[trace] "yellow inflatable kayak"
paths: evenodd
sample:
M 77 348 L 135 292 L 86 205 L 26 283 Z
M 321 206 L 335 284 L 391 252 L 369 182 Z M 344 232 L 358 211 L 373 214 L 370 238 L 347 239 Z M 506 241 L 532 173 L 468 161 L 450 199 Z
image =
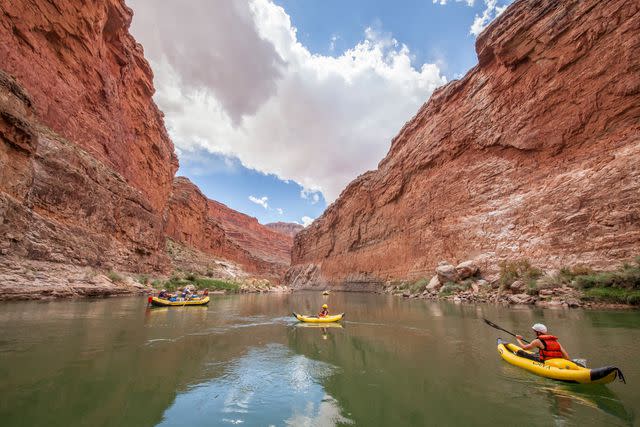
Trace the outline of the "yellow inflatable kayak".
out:
M 343 313 L 335 315 L 323 317 L 309 316 L 301 315 L 294 312 L 293 315 L 295 317 L 300 321 L 308 323 L 330 323 L 339 321 L 343 318 L 345 314 Z
M 194 306 L 200 306 L 205 305 L 209 303 L 209 295 L 203 298 L 193 299 L 186 301 L 172 301 L 156 297 L 149 297 L 149 303 L 154 306 L 163 307 L 171 307 Z
M 535 357 L 534 353 L 525 350 L 513 344 L 504 342 L 499 338 L 497 349 L 501 356 L 506 362 L 540 376 L 560 381 L 572 383 L 591 384 L 604 384 L 612 382 L 619 377 L 624 383 L 624 377 L 619 368 L 611 366 L 589 369 L 581 366 L 569 360 L 563 359 L 551 359 L 541 362 L 530 358 Z

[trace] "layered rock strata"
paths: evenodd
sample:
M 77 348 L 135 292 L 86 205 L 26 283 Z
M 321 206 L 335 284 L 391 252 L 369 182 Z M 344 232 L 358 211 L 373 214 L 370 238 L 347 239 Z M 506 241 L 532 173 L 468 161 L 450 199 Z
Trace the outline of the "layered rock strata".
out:
M 139 291 L 128 278 L 143 272 L 165 277 L 175 268 L 192 268 L 215 272 L 216 277 L 250 278 L 254 276 L 279 279 L 288 264 L 292 239 L 261 226 L 257 222 L 212 201 L 204 202 L 203 222 L 194 221 L 192 217 L 172 212 L 173 178 L 179 164 L 164 125 L 162 115 L 153 101 L 153 75 L 140 47 L 128 32 L 133 12 L 120 0 L 108 0 L 101 2 L 71 2 L 67 0 L 31 0 L 0 3 L 0 299 L 98 295 Z M 176 239 L 168 242 L 165 229 Z M 109 277 L 124 277 L 122 283 Z
M 291 237 L 272 230 L 261 224 L 254 218 L 233 210 L 223 204 L 206 198 L 198 188 L 186 178 L 178 177 L 174 180 L 173 191 L 165 215 L 165 232 L 168 237 L 179 244 L 196 249 L 217 258 L 231 261 L 241 266 L 244 271 L 263 277 L 267 277 L 279 282 L 290 263 L 290 251 L 293 241 Z
M 164 252 L 164 241 L 162 217 L 156 213 L 144 194 L 129 185 L 123 177 L 99 160 L 38 122 L 33 111 L 34 102 L 15 80 L 0 71 L 0 256 L 88 266 L 105 269 L 122 269 L 128 271 L 161 271 L 169 264 Z
M 301 224 L 294 223 L 280 222 L 273 223 L 268 223 L 264 225 L 273 230 L 289 236 L 293 238 L 299 232 L 304 228 Z
M 389 152 L 375 171 L 367 172 L 352 182 L 318 220 L 296 235 L 287 282 L 298 287 L 329 285 L 353 290 L 377 287 L 389 280 L 429 277 L 441 259 L 460 261 L 472 258 L 485 272 L 497 266 L 500 259 L 528 258 L 537 265 L 548 269 L 580 263 L 605 268 L 636 256 L 640 247 L 640 59 L 640 4 L 632 0 L 557 0 L 519 1 L 511 6 L 477 38 L 476 46 L 479 62 L 465 77 L 439 88 L 393 140 Z
M 161 213 L 171 190 L 173 177 L 177 168 L 177 158 L 164 126 L 162 115 L 151 98 L 154 92 L 152 71 L 144 57 L 142 48 L 128 32 L 133 12 L 120 0 L 109 0 L 98 2 L 75 2 L 67 0 L 31 1 L 5 1 L 0 4 L 0 67 L 15 78 L 30 96 L 36 118 L 59 135 L 72 142 L 120 174 L 128 183 L 141 192 L 152 210 Z

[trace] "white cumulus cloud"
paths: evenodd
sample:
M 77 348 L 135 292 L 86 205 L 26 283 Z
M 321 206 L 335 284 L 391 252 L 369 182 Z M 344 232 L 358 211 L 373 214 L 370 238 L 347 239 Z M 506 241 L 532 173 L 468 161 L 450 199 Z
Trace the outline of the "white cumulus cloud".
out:
M 476 14 L 473 23 L 470 28 L 470 34 L 471 34 L 477 37 L 494 19 L 504 12 L 504 11 L 508 6 L 508 4 L 498 5 L 498 0 L 484 0 L 485 8 L 481 15 Z M 509 4 L 510 2 L 513 0 L 509 0 Z
M 268 198 L 269 197 L 265 196 L 259 198 L 252 195 L 251 194 L 248 198 L 250 201 L 261 206 L 265 209 L 268 209 Z
M 302 189 L 300 193 L 301 198 L 306 199 L 311 201 L 311 204 L 317 204 L 320 200 L 320 195 L 318 191 L 311 190 L 307 189 Z
M 412 55 L 408 48 L 391 37 L 367 28 L 361 41 L 338 56 L 325 56 L 311 53 L 297 38 L 296 31 L 284 9 L 267 0 L 238 1 L 216 0 L 129 0 L 135 12 L 131 31 L 142 45 L 155 73 L 156 101 L 165 114 L 167 127 L 176 146 L 184 152 L 201 149 L 239 159 L 244 166 L 266 173 L 272 173 L 284 180 L 294 180 L 308 190 L 321 191 L 328 203 L 333 201 L 347 184 L 358 175 L 375 167 L 388 151 L 390 140 L 428 98 L 434 89 L 447 81 L 436 64 L 424 64 L 416 68 L 411 63 Z
M 467 5 L 471 7 L 474 6 L 475 0 L 433 0 L 433 3 L 436 4 L 445 5 L 451 1 L 456 1 L 454 2 L 459 3 L 463 2 L 467 4 Z
M 312 218 L 308 216 L 304 216 L 301 218 L 302 224 L 305 228 L 306 227 L 310 225 L 313 221 L 313 218 Z

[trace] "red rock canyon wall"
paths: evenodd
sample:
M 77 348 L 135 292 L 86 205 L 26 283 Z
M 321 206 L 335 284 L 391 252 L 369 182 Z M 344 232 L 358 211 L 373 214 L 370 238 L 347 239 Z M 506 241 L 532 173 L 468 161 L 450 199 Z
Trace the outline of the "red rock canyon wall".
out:
M 640 254 L 640 3 L 633 0 L 553 0 L 517 1 L 476 39 L 479 64 L 462 79 L 440 87 L 392 141 L 390 151 L 375 170 L 356 178 L 319 219 L 296 236 L 287 281 L 295 286 L 330 285 L 356 289 L 375 287 L 387 280 L 430 276 L 438 261 L 475 259 L 485 270 L 495 268 L 499 259 L 528 258 L 535 264 L 548 269 L 580 263 L 606 268 Z
M 186 180 L 173 180 L 178 165 L 173 146 L 164 126 L 162 114 L 153 101 L 153 75 L 140 47 L 128 32 L 133 12 L 120 0 L 108 0 L 100 2 L 75 2 L 67 0 L 29 0 L 0 2 L 0 257 L 4 267 L 30 260 L 134 272 L 170 273 L 172 265 L 166 253 L 166 235 L 179 243 L 236 263 L 250 275 L 280 279 L 289 264 L 292 239 L 258 224 L 256 220 L 205 198 L 198 189 Z M 17 268 L 10 273 L 0 268 L 0 283 L 34 283 L 6 278 L 28 274 L 29 268 Z M 48 281 L 43 279 L 37 288 L 46 291 Z M 29 295 L 28 289 L 19 295 Z
M 242 266 L 245 271 L 260 276 L 280 281 L 290 263 L 290 250 L 293 243 L 292 237 L 276 232 L 258 223 L 257 219 L 235 211 L 220 203 L 206 198 L 194 184 L 184 177 L 177 177 L 174 181 L 174 186 L 171 199 L 167 208 L 165 230 L 167 236 L 177 242 L 217 257 L 232 261 Z

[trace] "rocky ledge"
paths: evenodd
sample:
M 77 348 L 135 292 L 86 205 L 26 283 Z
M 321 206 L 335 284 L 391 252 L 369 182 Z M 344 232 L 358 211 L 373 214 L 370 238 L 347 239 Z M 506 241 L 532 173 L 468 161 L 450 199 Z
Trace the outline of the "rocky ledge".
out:
M 0 301 L 25 300 L 35 300 L 86 297 L 101 297 L 152 294 L 167 283 L 175 283 L 176 277 L 154 276 L 130 272 L 103 271 L 87 266 L 79 266 L 46 261 L 30 260 L 12 256 L 0 258 Z M 286 293 L 291 291 L 288 287 L 274 284 L 265 279 L 238 276 L 232 279 L 208 279 L 214 282 L 229 283 L 228 289 L 210 288 L 212 294 L 238 293 Z
M 545 273 L 525 260 L 501 263 L 499 275 L 483 275 L 477 264 L 472 261 L 465 261 L 455 266 L 445 261 L 439 263 L 430 279 L 425 278 L 413 281 L 389 282 L 384 284 L 381 292 L 409 298 L 419 298 L 435 300 L 448 300 L 457 303 L 495 303 L 513 305 L 533 305 L 546 308 L 599 308 L 604 307 L 615 308 L 640 307 L 640 256 L 634 265 L 625 262 L 618 270 L 606 272 L 596 272 L 585 266 L 578 266 Z

